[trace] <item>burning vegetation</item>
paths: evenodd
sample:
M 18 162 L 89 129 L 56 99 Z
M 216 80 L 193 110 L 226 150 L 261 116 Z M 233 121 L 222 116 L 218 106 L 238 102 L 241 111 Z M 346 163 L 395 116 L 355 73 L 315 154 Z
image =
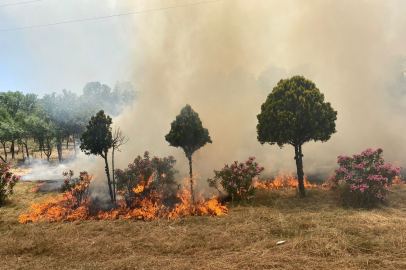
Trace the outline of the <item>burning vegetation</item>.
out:
M 278 176 L 276 176 L 273 180 L 271 179 L 255 183 L 253 184 L 257 186 L 257 188 L 268 189 L 290 188 L 298 188 L 299 186 L 298 182 L 298 178 L 293 176 L 291 171 L 288 175 L 286 173 L 280 172 Z M 308 179 L 307 178 L 305 174 L 304 176 L 304 184 L 305 188 L 310 188 L 315 187 L 318 185 L 309 183 Z
M 122 195 L 116 202 L 110 210 L 104 210 L 90 199 L 89 185 L 95 179 L 95 175 L 89 175 L 82 171 L 79 182 L 70 188 L 66 189 L 60 198 L 52 198 L 40 203 L 32 204 L 27 213 L 20 216 L 20 223 L 35 222 L 41 220 L 51 222 L 55 222 L 87 220 L 114 220 L 123 219 L 142 220 L 147 221 L 159 218 L 171 219 L 175 219 L 183 217 L 207 215 L 208 216 L 218 216 L 227 214 L 227 208 L 223 206 L 214 198 L 206 200 L 200 195 L 193 205 L 190 191 L 184 186 L 180 186 L 172 205 L 165 203 L 167 198 L 163 193 L 153 189 L 153 174 L 147 180 L 142 179 L 136 187 L 132 188 L 133 195 L 131 203 Z

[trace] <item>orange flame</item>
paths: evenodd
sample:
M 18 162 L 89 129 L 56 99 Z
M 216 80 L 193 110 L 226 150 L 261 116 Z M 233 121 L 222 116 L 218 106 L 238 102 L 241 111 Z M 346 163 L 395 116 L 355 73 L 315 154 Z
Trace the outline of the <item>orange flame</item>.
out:
M 267 181 L 263 181 L 256 183 L 256 184 L 258 188 L 269 189 L 290 188 L 298 188 L 298 179 L 292 175 L 292 171 L 288 174 L 286 174 L 282 172 L 280 172 L 278 176 L 271 182 Z M 316 184 L 312 184 L 308 182 L 306 175 L 304 177 L 304 186 L 307 188 L 316 187 L 317 185 Z
M 406 185 L 406 183 L 402 180 L 400 176 L 395 176 L 395 178 L 396 179 L 392 180 L 391 186 Z
M 21 215 L 19 221 L 22 223 L 33 222 L 43 220 L 51 222 L 87 220 L 113 220 L 122 219 L 145 220 L 153 220 L 158 218 L 173 219 L 177 219 L 182 217 L 208 215 L 209 216 L 219 216 L 227 214 L 227 208 L 223 206 L 213 197 L 206 201 L 201 195 L 197 197 L 195 204 L 192 203 L 192 197 L 190 192 L 184 184 L 177 194 L 178 202 L 171 208 L 159 203 L 162 196 L 155 191 L 149 196 L 142 199 L 138 198 L 134 199 L 132 205 L 137 207 L 128 207 L 124 199 L 120 198 L 112 209 L 108 210 L 99 210 L 96 205 L 89 200 L 83 201 L 80 205 L 75 207 L 77 200 L 72 192 L 66 192 L 58 199 L 52 198 L 40 203 L 32 204 L 27 213 Z M 133 189 L 134 192 L 141 192 L 150 185 L 152 181 L 152 176 L 144 185 L 140 185 Z M 190 181 L 185 177 L 184 182 Z M 80 189 L 84 187 L 77 187 Z
M 46 184 L 46 182 L 42 182 L 44 183 L 39 183 L 38 185 L 33 188 L 32 188 L 31 192 L 36 193 L 40 191 Z

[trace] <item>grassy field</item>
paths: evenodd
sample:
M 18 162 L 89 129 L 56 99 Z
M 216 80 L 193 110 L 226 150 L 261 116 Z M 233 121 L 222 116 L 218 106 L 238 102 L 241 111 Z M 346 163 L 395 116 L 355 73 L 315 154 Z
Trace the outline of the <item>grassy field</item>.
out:
M 176 220 L 157 220 L 150 222 L 136 222 L 128 220 L 108 221 L 91 221 L 68 223 L 52 223 L 40 222 L 28 224 L 18 224 L 18 216 L 27 209 L 31 202 L 38 202 L 54 194 L 33 193 L 32 189 L 38 183 L 32 182 L 23 182 L 16 186 L 16 192 L 10 203 L 0 209 L 0 269 L 195 269 L 397 269 L 406 269 L 406 187 L 402 186 L 393 187 L 390 192 L 390 205 L 373 211 L 345 209 L 339 206 L 339 198 L 327 189 L 315 188 L 308 190 L 308 197 L 302 200 L 298 197 L 295 190 L 262 190 L 253 201 L 244 205 L 229 205 L 229 215 L 220 217 L 195 217 Z M 286 240 L 285 244 L 276 246 L 277 241 Z

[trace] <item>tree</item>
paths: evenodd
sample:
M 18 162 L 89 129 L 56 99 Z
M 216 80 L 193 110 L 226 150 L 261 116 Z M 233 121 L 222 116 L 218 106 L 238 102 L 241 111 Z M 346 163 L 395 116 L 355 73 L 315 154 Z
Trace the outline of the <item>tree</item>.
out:
M 111 184 L 107 157 L 109 149 L 113 147 L 113 141 L 111 129 L 112 120 L 110 116 L 104 114 L 104 110 L 100 110 L 96 115 L 91 117 L 91 119 L 86 127 L 87 131 L 83 132 L 80 138 L 81 142 L 80 149 L 87 155 L 93 154 L 96 155 L 100 155 L 105 161 L 105 171 L 107 176 L 111 201 L 114 202 L 114 198 Z
M 116 201 L 116 184 L 115 179 L 114 160 L 114 154 L 115 150 L 121 152 L 121 151 L 120 147 L 128 142 L 129 139 L 127 137 L 127 140 L 119 127 L 117 128 L 115 128 L 112 144 L 112 167 L 113 189 L 114 201 Z
M 169 133 L 165 136 L 166 141 L 170 142 L 170 146 L 180 147 L 184 150 L 185 154 L 189 161 L 190 173 L 190 180 L 192 199 L 194 204 L 193 182 L 192 169 L 192 156 L 195 151 L 202 147 L 207 143 L 212 143 L 209 133 L 207 129 L 203 128 L 202 123 L 197 113 L 188 104 L 183 108 L 182 108 L 181 112 L 171 124 L 171 129 Z
M 284 144 L 291 144 L 295 149 L 295 156 L 298 178 L 300 194 L 305 197 L 305 189 L 303 179 L 304 174 L 303 170 L 302 153 L 302 145 L 312 140 L 325 142 L 329 140 L 332 134 L 336 132 L 335 125 L 335 121 L 337 118 L 337 112 L 333 110 L 329 102 L 324 103 L 324 96 L 312 81 L 306 79 L 302 76 L 293 76 L 292 78 L 279 81 L 277 85 L 268 96 L 266 101 L 261 107 L 261 113 L 257 116 L 258 120 L 257 131 L 257 139 L 261 144 L 268 143 L 271 145 L 277 144 L 281 149 Z

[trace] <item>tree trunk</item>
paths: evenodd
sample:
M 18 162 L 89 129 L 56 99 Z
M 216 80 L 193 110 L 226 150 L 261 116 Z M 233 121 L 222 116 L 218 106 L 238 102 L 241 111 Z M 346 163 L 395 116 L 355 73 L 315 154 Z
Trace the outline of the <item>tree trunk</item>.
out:
M 12 155 L 12 159 L 14 160 L 15 158 L 15 154 L 14 156 L 15 152 L 14 145 L 14 141 L 14 140 L 10 142 L 12 142 L 10 150 Z
M 5 164 L 6 162 L 6 161 L 0 154 L 0 158 Z
M 26 151 L 27 158 L 29 165 L 30 163 L 30 158 L 28 150 L 27 142 L 27 140 L 24 144 Z
M 114 148 L 113 146 L 112 153 L 112 176 L 113 180 L 112 178 L 113 182 L 113 197 L 115 203 L 116 200 L 116 188 L 115 179 L 114 164 Z
M 107 153 L 106 152 L 104 156 L 102 156 L 105 160 L 105 170 L 107 177 L 108 181 L 109 189 L 111 200 L 112 203 L 114 203 L 114 198 L 112 188 L 110 177 L 108 163 L 107 157 Z
M 57 146 L 58 157 L 59 163 L 62 163 L 62 140 L 60 141 L 58 141 Z
M 69 134 L 67 137 L 66 148 L 67 150 L 68 148 L 69 138 Z
M 7 157 L 6 146 L 6 142 L 1 142 L 3 146 L 4 153 L 5 157 L 5 161 L 3 162 L 7 162 Z
M 75 158 L 76 156 L 76 147 L 74 134 L 72 134 L 73 140 L 74 149 L 75 153 Z
M 189 158 L 187 159 L 189 159 L 190 173 L 190 180 L 191 192 L 193 206 L 195 203 L 195 199 L 193 187 L 193 181 L 192 166 L 192 161 L 191 157 Z
M 299 190 L 301 196 L 304 197 L 306 196 L 303 177 L 304 179 L 303 165 L 302 156 L 303 158 L 302 152 L 301 145 L 296 145 L 295 148 L 295 156 L 297 171 L 298 178 Z
M 43 162 L 42 157 L 43 159 L 42 153 L 43 147 L 43 142 L 41 143 L 40 141 L 39 143 L 39 147 L 41 154 L 41 164 Z

